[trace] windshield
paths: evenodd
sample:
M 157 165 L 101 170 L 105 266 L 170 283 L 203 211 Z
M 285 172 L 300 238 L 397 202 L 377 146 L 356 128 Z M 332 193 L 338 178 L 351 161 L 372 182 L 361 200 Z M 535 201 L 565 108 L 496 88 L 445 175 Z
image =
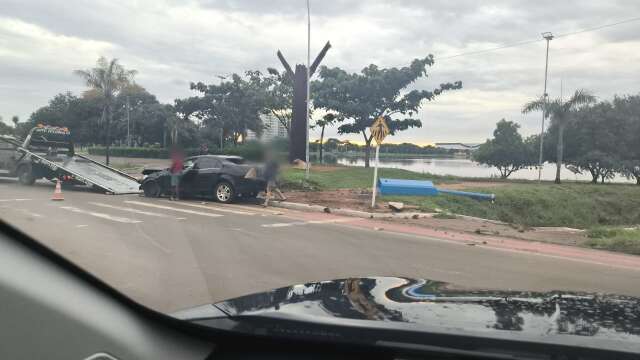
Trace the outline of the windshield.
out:
M 347 312 L 358 319 L 390 321 L 401 306 L 377 307 L 379 298 L 400 303 L 408 296 L 404 284 L 446 284 L 447 289 L 537 294 L 534 298 L 552 299 L 559 294 L 602 294 L 631 300 L 640 295 L 640 38 L 640 2 L 591 0 L 558 4 L 495 1 L 481 2 L 318 1 L 223 1 L 102 3 L 57 5 L 27 0 L 5 4 L 0 20 L 0 219 L 36 239 L 143 305 L 165 314 L 268 291 L 298 311 L 327 315 L 326 302 L 314 307 L 295 292 L 320 293 L 323 281 L 342 281 L 340 294 L 349 294 Z M 640 336 L 638 309 L 629 318 L 603 319 L 590 313 L 598 301 L 583 302 L 571 310 L 571 321 L 560 324 L 571 302 L 549 303 L 536 309 L 528 299 L 512 309 L 489 302 L 481 304 L 480 326 L 470 326 L 466 313 L 442 310 L 438 322 L 513 333 L 550 328 L 541 319 L 578 336 L 593 337 L 608 331 Z M 374 291 L 383 287 L 366 279 L 386 277 L 405 293 L 392 298 Z M 427 291 L 403 318 L 418 325 L 420 307 L 432 301 Z M 284 311 L 279 303 L 257 308 L 252 299 L 244 308 Z M 581 318 L 590 324 L 579 332 Z

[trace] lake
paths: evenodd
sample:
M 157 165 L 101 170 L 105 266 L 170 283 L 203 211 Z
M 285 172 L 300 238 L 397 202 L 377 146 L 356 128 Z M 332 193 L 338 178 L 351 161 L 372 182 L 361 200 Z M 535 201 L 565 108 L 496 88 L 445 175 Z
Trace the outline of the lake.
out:
M 421 173 L 429 173 L 439 175 L 451 175 L 463 177 L 477 177 L 482 178 L 495 177 L 499 177 L 499 171 L 495 168 L 479 164 L 469 159 L 463 158 L 408 158 L 402 159 L 388 158 L 380 159 L 380 167 L 398 168 Z M 538 172 L 536 168 L 532 168 L 519 170 L 510 175 L 509 179 L 516 179 L 537 180 L 538 176 Z M 592 177 L 588 174 L 575 174 L 563 167 L 561 171 L 561 179 L 566 180 L 573 180 L 590 181 Z M 364 158 L 341 157 L 337 157 L 335 161 L 339 164 L 349 166 L 364 166 Z M 554 163 L 545 163 L 543 167 L 542 176 L 543 180 L 554 180 L 556 167 Z M 629 183 L 634 182 L 618 175 L 611 182 Z M 371 164 L 373 167 L 373 159 Z

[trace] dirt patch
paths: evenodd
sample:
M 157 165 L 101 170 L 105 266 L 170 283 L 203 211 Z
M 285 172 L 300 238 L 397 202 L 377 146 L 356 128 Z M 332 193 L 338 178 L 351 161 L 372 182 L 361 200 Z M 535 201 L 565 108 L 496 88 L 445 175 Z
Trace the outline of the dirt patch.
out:
M 459 218 L 451 219 L 425 218 L 417 219 L 385 219 L 385 221 L 391 221 L 431 228 L 442 231 L 450 231 L 471 233 L 479 235 L 496 236 L 551 243 L 573 246 L 581 246 L 588 240 L 584 232 L 577 231 L 569 229 L 555 228 L 524 228 L 507 224 L 498 224 L 491 222 L 478 219 Z
M 286 193 L 287 200 L 293 202 L 303 203 L 316 205 L 320 205 L 332 208 L 354 209 L 364 211 L 372 211 L 370 207 L 371 199 L 371 192 L 365 190 L 343 189 L 342 190 L 320 191 L 291 191 Z M 374 210 L 376 212 L 390 212 L 391 210 L 378 204 L 378 208 Z
M 508 224 L 501 224 L 485 220 L 457 217 L 447 218 L 434 218 L 430 217 L 414 219 L 410 218 L 406 219 L 402 218 L 384 219 L 386 221 L 430 228 L 446 232 L 461 232 L 479 235 L 496 236 L 574 246 L 582 246 L 588 240 L 583 232 L 562 228 L 525 228 Z M 302 203 L 325 206 L 331 208 L 351 209 L 370 212 L 371 192 L 364 190 L 342 189 L 330 191 L 291 191 L 286 193 L 288 201 Z M 487 188 L 494 186 L 503 186 L 504 183 L 469 182 L 448 185 L 457 185 L 456 189 L 462 189 L 466 187 L 479 188 L 478 184 L 482 184 Z M 386 202 L 380 202 L 374 212 L 392 212 L 387 206 Z M 417 210 L 409 208 L 397 214 L 417 212 Z

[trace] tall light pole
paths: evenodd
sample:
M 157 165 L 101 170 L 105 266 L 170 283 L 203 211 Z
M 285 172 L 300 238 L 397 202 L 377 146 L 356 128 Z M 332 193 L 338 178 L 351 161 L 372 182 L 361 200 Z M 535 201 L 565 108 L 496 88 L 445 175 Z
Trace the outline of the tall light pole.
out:
M 130 147 L 131 147 L 132 140 L 131 136 L 130 127 L 130 112 L 129 97 L 127 94 L 126 101 L 126 105 L 127 125 L 127 146 Z
M 310 108 L 310 55 L 310 2 L 311 1 L 307 0 L 307 17 L 308 21 L 307 38 L 307 52 L 306 81 L 306 148 L 305 171 L 305 180 L 309 179 L 310 158 L 309 151 L 309 144 Z
M 547 99 L 548 96 L 547 91 L 548 62 L 549 54 L 549 43 L 553 38 L 552 32 L 545 32 L 541 34 L 546 41 L 545 73 L 543 98 L 544 104 L 542 114 L 541 128 L 540 139 L 539 162 L 538 167 L 538 182 L 541 182 L 541 178 L 543 162 L 543 145 L 545 124 Z

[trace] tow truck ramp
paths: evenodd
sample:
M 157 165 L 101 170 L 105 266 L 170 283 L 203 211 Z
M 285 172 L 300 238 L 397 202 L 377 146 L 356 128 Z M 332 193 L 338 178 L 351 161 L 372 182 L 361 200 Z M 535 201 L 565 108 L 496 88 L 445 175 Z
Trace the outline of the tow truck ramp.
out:
M 48 159 L 44 156 L 39 155 L 21 147 L 18 150 L 31 158 L 33 164 L 38 164 L 47 167 L 61 178 L 67 177 L 71 179 L 84 184 L 92 188 L 98 189 L 111 194 L 125 194 L 140 193 L 139 182 L 133 177 L 116 169 L 107 166 L 82 155 L 75 154 L 72 156 L 60 155 L 55 158 Z

